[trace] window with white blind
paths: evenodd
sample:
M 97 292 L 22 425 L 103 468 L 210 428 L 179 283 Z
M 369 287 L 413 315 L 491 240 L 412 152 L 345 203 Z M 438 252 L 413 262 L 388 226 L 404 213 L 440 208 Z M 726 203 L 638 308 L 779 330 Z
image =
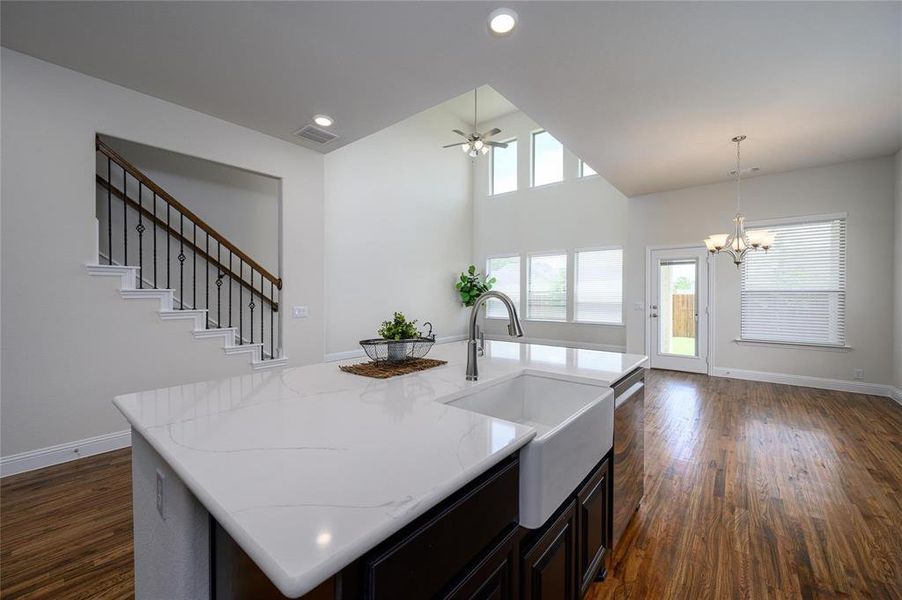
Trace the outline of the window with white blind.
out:
M 621 248 L 578 251 L 575 254 L 575 285 L 574 318 L 577 322 L 614 324 L 622 324 L 622 272 L 623 252 Z
M 741 339 L 747 341 L 762 341 L 820 345 L 842 346 L 846 343 L 845 320 L 846 288 L 846 222 L 844 217 L 813 217 L 807 220 L 767 226 L 768 230 L 777 235 L 769 252 L 748 252 L 741 269 Z
M 508 256 L 491 258 L 487 259 L 486 272 L 486 278 L 494 277 L 496 280 L 492 289 L 503 293 L 510 297 L 519 313 L 520 299 L 520 256 Z M 491 318 L 508 318 L 507 311 L 499 300 L 491 298 L 486 302 L 486 317 Z
M 532 320 L 567 321 L 567 253 L 561 254 L 535 255 L 528 257 L 527 298 L 527 318 Z

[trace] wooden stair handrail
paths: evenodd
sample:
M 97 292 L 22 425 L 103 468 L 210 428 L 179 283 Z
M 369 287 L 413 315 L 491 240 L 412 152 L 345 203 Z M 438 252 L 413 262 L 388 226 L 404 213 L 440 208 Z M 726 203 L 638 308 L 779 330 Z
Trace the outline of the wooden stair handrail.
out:
M 95 135 L 96 149 L 127 171 L 136 179 L 153 192 L 165 202 L 182 214 L 238 257 L 281 290 L 282 286 L 282 280 L 271 273 L 245 253 L 238 248 L 198 216 L 182 204 L 104 142 L 99 135 Z
M 217 266 L 218 272 L 223 274 L 228 273 L 230 279 L 261 298 L 272 307 L 272 310 L 278 312 L 279 304 L 249 283 L 239 274 L 235 274 L 233 270 L 225 265 L 216 258 L 207 253 L 186 236 L 181 234 L 141 204 L 121 191 L 116 187 L 108 183 L 104 178 L 97 174 L 96 181 L 102 187 L 143 215 L 147 219 L 155 223 L 169 235 L 188 246 L 200 257 Z

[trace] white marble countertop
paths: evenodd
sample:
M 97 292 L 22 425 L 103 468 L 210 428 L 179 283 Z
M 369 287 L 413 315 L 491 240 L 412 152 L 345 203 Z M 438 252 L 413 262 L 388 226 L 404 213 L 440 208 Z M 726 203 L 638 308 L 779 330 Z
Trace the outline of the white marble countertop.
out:
M 646 361 L 644 356 L 494 341 L 486 343 L 486 352 L 479 362 L 480 382 L 465 381 L 465 341 L 435 346 L 430 356 L 449 361 L 442 367 L 387 380 L 376 380 L 340 372 L 336 363 L 317 364 L 119 396 L 113 401 L 130 423 L 170 465 L 197 498 L 285 595 L 298 598 L 531 440 L 535 433 L 532 428 L 463 410 L 442 402 L 471 388 L 529 371 L 610 384 Z

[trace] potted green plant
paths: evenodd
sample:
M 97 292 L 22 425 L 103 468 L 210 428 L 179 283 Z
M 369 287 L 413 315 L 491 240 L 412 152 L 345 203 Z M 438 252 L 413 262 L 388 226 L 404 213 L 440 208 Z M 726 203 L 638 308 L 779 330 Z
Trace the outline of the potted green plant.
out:
M 408 321 L 403 313 L 394 311 L 393 320 L 383 321 L 377 333 L 386 340 L 399 341 L 419 338 L 420 334 L 416 326 L 416 320 Z M 401 361 L 407 359 L 407 344 L 399 343 L 389 343 L 387 349 L 389 361 Z
M 477 299 L 485 292 L 490 290 L 496 281 L 494 277 L 484 279 L 482 275 L 478 272 L 475 265 L 470 265 L 466 271 L 461 273 L 458 281 L 456 282 L 455 287 L 458 291 L 461 300 L 464 306 L 471 307 L 475 304 Z

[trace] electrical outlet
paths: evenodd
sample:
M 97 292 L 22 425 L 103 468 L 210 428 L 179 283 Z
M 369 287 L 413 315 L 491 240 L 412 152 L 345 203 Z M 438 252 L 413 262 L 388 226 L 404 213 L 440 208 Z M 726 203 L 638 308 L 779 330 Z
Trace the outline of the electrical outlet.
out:
M 855 369 L 854 372 L 854 378 L 857 380 L 863 380 L 864 378 L 863 369 Z
M 296 319 L 307 318 L 308 316 L 308 306 L 292 306 L 292 318 Z
M 155 494 L 156 508 L 161 517 L 165 520 L 164 509 L 164 489 L 165 475 L 158 469 L 156 472 L 156 479 Z

